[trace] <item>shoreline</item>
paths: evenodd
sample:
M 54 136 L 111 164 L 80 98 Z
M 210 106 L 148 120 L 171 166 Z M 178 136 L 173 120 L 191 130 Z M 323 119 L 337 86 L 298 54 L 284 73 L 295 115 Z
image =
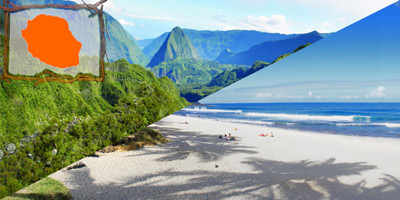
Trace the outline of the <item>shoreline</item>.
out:
M 255 123 L 245 123 L 239 122 L 235 124 L 240 124 L 245 125 L 262 127 L 266 128 L 279 130 L 286 131 L 302 132 L 305 133 L 321 135 L 338 136 L 353 137 L 360 138 L 381 139 L 385 142 L 391 142 L 388 140 L 398 140 L 400 143 L 400 137 L 387 137 L 381 136 L 361 135 L 353 135 L 342 133 L 333 133 L 327 132 L 325 133 L 307 130 L 293 129 L 290 128 L 274 127 L 271 126 L 266 122 L 259 121 L 266 124 L 262 125 L 256 121 L 253 122 Z M 199 117 L 183 116 L 181 115 L 171 114 L 178 117 L 182 117 L 189 118 L 213 121 L 217 122 L 228 123 L 234 123 L 236 122 L 225 121 L 222 118 L 220 119 L 205 118 Z
M 150 126 L 160 131 L 171 142 L 164 144 L 127 152 L 113 152 L 97 158 L 89 157 L 82 159 L 87 167 L 81 169 L 71 170 L 63 169 L 50 176 L 64 183 L 70 190 L 75 199 L 122 199 L 128 197 L 138 199 L 183 199 L 188 198 L 237 199 L 367 199 L 397 199 L 400 195 L 400 173 L 397 160 L 400 156 L 400 141 L 387 138 L 368 138 L 356 136 L 332 135 L 317 133 L 215 121 L 210 119 L 186 117 L 171 115 Z M 227 141 L 219 139 L 218 136 L 230 133 L 238 139 L 237 141 Z M 260 132 L 268 133 L 272 131 L 275 137 L 257 137 Z

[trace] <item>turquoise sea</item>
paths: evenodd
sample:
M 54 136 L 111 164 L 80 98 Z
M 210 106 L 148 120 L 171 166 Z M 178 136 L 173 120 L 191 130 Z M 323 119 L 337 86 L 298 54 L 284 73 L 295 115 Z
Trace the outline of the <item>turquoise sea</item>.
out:
M 239 104 L 217 104 L 193 107 L 188 107 L 174 114 L 189 116 L 207 118 L 223 121 L 238 123 L 254 124 L 281 128 L 302 130 L 330 134 L 338 134 L 364 136 L 381 137 L 400 138 L 400 103 L 243 103 Z

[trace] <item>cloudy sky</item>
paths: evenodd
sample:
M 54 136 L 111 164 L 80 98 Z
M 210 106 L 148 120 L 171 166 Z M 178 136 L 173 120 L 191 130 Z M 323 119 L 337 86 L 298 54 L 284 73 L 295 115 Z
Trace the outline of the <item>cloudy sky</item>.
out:
M 400 1 L 387 8 L 372 15 L 278 62 L 262 70 L 239 81 L 224 89 L 200 101 L 204 103 L 272 102 L 400 102 L 400 15 Z
M 268 32 L 291 33 L 302 33 L 317 30 L 321 32 L 335 32 L 397 1 L 395 0 L 203 0 L 199 1 L 195 0 L 148 0 L 144 1 L 134 0 L 109 0 L 105 5 L 106 11 L 112 14 L 137 39 L 157 37 L 163 33 L 169 31 L 176 26 L 200 30 L 228 30 L 237 29 L 256 30 Z M 86 0 L 85 2 L 93 3 L 98 0 Z M 74 1 L 81 2 L 81 0 L 75 0 Z

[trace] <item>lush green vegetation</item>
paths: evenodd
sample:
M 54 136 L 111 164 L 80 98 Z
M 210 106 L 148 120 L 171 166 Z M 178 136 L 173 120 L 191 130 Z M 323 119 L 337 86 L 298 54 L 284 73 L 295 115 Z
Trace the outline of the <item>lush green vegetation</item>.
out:
M 163 44 L 154 56 L 151 61 L 148 65 L 148 67 L 153 67 L 163 62 L 173 60 L 177 58 L 187 58 L 197 60 L 201 60 L 201 58 L 194 47 L 189 39 L 185 34 L 181 28 L 175 27 L 171 32 L 166 39 Z
M 106 65 L 106 78 L 104 83 L 90 82 L 76 82 L 72 84 L 66 84 L 53 82 L 43 83 L 35 87 L 33 82 L 23 81 L 0 82 L 0 136 L 1 140 L 0 147 L 2 157 L 0 161 L 0 198 L 10 194 L 25 186 L 42 178 L 81 158 L 91 154 L 97 150 L 116 142 L 127 135 L 134 134 L 144 127 L 186 106 L 188 102 L 181 98 L 172 81 L 166 77 L 156 78 L 153 73 L 138 65 L 129 64 L 126 60 L 120 60 Z
M 207 86 L 218 86 L 225 87 L 241 79 L 258 71 L 259 70 L 264 68 L 270 65 L 269 63 L 260 61 L 256 61 L 251 68 L 247 69 L 242 67 L 236 68 L 232 70 L 227 70 L 219 74 L 215 77 L 210 82 Z
M 178 84 L 203 84 L 207 83 L 213 79 L 216 75 L 226 70 L 233 69 L 239 67 L 246 67 L 248 66 L 243 66 L 220 64 L 212 61 L 198 60 L 192 59 L 178 58 L 171 61 L 164 62 L 154 67 L 150 70 L 155 73 L 157 77 L 167 76 L 174 82 Z
M 148 66 L 156 75 L 158 77 L 168 76 L 173 82 L 180 84 L 202 84 L 207 83 L 218 74 L 228 69 L 232 69 L 238 66 L 220 64 L 215 62 L 202 60 L 193 46 L 191 42 L 180 27 L 175 27 L 168 36 L 165 41 Z
M 197 102 L 201 99 L 218 91 L 224 87 L 218 86 L 207 86 L 207 84 L 197 84 L 191 85 L 185 84 L 183 85 L 179 85 L 177 86 L 180 92 L 180 95 L 190 102 Z
M 186 98 L 190 102 L 196 102 L 205 97 L 245 77 L 253 73 L 270 65 L 271 64 L 262 61 L 258 61 L 250 68 L 240 67 L 229 70 L 229 69 L 215 76 L 210 82 L 206 84 L 185 85 L 177 85 L 182 97 Z
M 143 139 L 146 143 L 150 139 L 159 139 L 147 136 L 138 131 L 150 124 L 188 105 L 187 101 L 181 97 L 173 82 L 166 77 L 158 78 L 151 72 L 138 65 L 131 64 L 126 60 L 119 60 L 106 64 L 106 77 L 103 83 L 93 82 L 77 82 L 70 84 L 47 82 L 34 86 L 34 82 L 24 81 L 11 81 L 0 80 L 0 199 L 84 157 L 92 154 L 97 150 L 117 142 L 126 136 L 138 134 L 138 139 Z M 146 59 L 135 45 L 134 40 L 122 27 L 116 20 L 108 16 L 107 25 L 109 29 L 111 41 L 107 46 L 110 59 L 125 57 L 131 62 L 146 63 Z M 32 0 L 19 0 L 17 4 L 63 3 L 63 0 L 48 0 L 44 1 Z M 2 48 L 0 48 L 0 66 L 3 60 Z M 3 37 L 0 36 L 0 47 L 3 47 Z M 112 53 L 116 53 L 114 57 Z
M 56 180 L 55 180 L 51 178 L 47 177 L 35 183 L 30 185 L 22 190 L 19 191 L 3 199 L 4 200 L 45 200 L 43 199 L 50 200 L 68 200 L 72 199 L 72 197 L 68 189 L 61 183 Z

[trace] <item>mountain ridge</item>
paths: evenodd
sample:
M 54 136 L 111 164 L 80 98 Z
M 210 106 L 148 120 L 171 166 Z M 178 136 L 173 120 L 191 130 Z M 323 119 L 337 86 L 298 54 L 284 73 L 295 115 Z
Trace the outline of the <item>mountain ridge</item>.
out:
M 150 62 L 147 66 L 152 67 L 156 66 L 163 62 L 167 61 L 171 61 L 177 58 L 189 58 L 197 60 L 202 60 L 196 49 L 192 44 L 190 40 L 186 35 L 181 28 L 175 27 L 169 34 L 163 44 L 154 56 Z
M 280 56 L 288 53 L 292 53 L 295 49 L 304 44 L 317 42 L 323 38 L 316 30 L 312 32 L 295 37 L 283 40 L 273 41 L 267 41 L 254 46 L 247 50 L 242 52 L 236 53 L 230 53 L 225 50 L 219 55 L 215 61 L 224 64 L 232 64 L 247 65 L 251 65 L 257 61 L 262 60 L 270 63 L 277 59 Z
M 255 45 L 266 41 L 270 41 L 286 39 L 298 36 L 299 34 L 291 34 L 287 35 L 278 33 L 270 33 L 251 30 L 237 30 L 217 31 L 201 30 L 187 29 L 183 29 L 183 30 L 199 53 L 202 58 L 208 60 L 213 60 L 223 51 L 228 48 L 234 52 L 239 52 L 244 51 Z M 169 32 L 166 32 L 158 37 L 153 39 L 147 46 L 144 46 L 143 52 L 148 58 L 152 58 L 159 48 L 161 47 L 162 43 L 167 37 Z

